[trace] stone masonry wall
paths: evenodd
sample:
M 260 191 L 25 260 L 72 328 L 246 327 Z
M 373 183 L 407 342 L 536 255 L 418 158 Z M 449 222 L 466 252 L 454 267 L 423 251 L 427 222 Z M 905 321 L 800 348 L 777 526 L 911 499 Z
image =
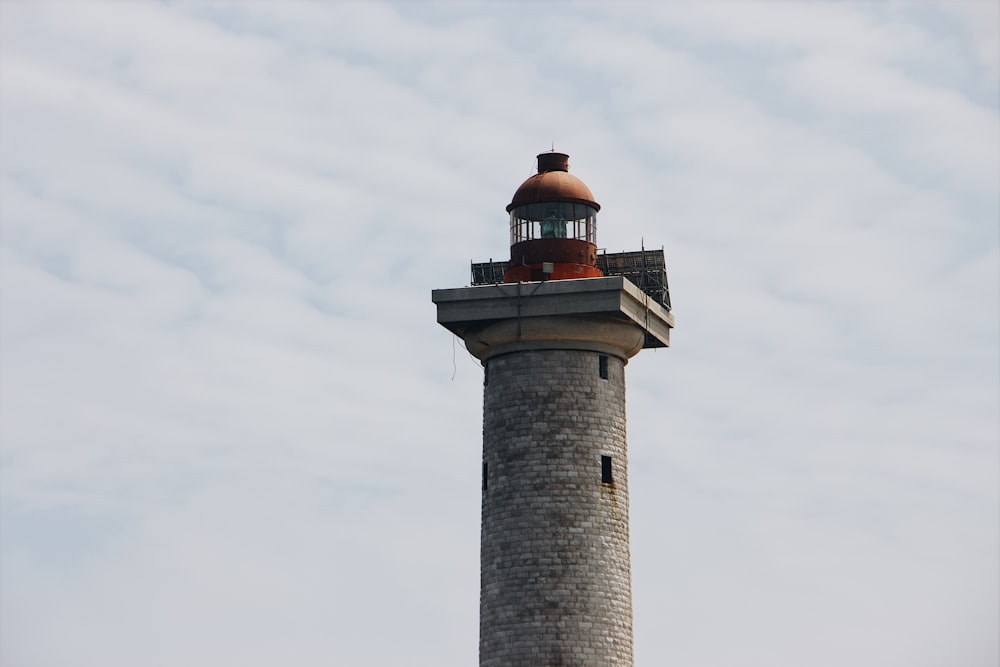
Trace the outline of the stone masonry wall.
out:
M 480 667 L 633 667 L 631 584 L 629 542 L 624 360 L 607 354 L 608 379 L 599 377 L 600 353 L 575 350 L 532 350 L 498 356 L 487 361 L 484 401 L 484 487 L 482 501 L 480 649 Z M 602 482 L 602 456 L 612 456 L 613 483 Z

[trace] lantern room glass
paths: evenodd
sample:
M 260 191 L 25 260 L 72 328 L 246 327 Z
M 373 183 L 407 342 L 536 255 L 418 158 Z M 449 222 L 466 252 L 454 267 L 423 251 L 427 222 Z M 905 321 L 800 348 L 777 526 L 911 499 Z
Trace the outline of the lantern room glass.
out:
M 528 240 L 556 238 L 565 238 L 581 240 L 596 244 L 596 209 L 590 205 L 568 202 L 545 202 L 521 205 L 511 210 L 510 218 L 511 245 Z

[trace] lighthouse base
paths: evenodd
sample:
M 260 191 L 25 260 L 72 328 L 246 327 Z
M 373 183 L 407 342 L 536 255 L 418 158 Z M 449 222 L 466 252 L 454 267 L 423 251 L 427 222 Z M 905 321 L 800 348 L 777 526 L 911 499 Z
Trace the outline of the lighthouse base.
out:
M 489 359 L 484 397 L 484 418 L 480 622 L 480 667 L 530 666 L 633 667 L 633 657 L 624 366 L 625 359 L 592 351 L 541 349 L 514 352 Z

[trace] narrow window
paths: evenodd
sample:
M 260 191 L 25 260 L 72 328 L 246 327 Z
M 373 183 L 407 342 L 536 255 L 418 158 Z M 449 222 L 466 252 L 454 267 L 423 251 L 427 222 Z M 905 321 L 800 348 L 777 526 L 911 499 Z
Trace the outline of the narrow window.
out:
M 607 484 L 613 484 L 612 465 L 612 457 L 607 455 L 601 455 L 602 473 L 602 483 Z
M 599 355 L 599 374 L 602 379 L 608 379 L 608 355 Z
M 488 463 L 483 461 L 482 472 L 482 489 L 485 493 L 488 487 Z

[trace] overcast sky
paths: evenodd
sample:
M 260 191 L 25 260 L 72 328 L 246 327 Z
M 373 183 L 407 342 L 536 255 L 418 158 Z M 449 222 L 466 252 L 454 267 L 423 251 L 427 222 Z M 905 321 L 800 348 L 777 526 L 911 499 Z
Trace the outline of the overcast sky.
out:
M 430 291 L 469 284 L 469 262 L 509 257 L 505 207 L 541 152 L 556 147 L 601 203 L 597 245 L 612 251 L 664 247 L 677 325 L 670 350 L 643 351 L 627 368 L 636 663 L 642 667 L 994 667 L 1000 660 L 1000 452 L 1000 222 L 998 3 L 347 3 L 17 2 L 0 2 L 0 487 L 0 661 L 6 667 L 469 666 L 477 656 L 482 370 L 436 319 Z

